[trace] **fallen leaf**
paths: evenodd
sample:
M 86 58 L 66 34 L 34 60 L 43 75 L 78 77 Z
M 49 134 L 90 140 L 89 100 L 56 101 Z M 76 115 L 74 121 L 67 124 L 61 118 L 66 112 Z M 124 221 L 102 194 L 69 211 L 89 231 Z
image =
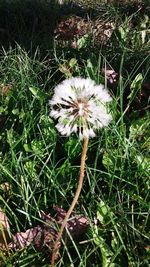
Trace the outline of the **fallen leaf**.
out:
M 8 219 L 6 215 L 2 210 L 0 207 L 0 248 L 7 249 L 8 247 L 8 243 L 9 243 L 11 239 L 10 232 L 10 227 L 8 221 Z
M 113 68 L 108 67 L 105 69 L 104 67 L 102 70 L 102 74 L 104 74 L 109 83 L 112 84 L 116 83 L 118 79 L 118 75 L 119 77 L 118 73 L 115 72 Z
M 89 226 L 89 222 L 88 219 L 83 216 L 79 215 L 75 215 L 75 213 L 72 213 L 71 217 L 70 215 L 70 218 L 67 223 L 67 228 L 73 237 L 77 239 L 83 234 L 85 234 Z M 58 207 L 56 207 L 53 209 L 57 212 L 56 217 L 57 222 L 58 220 L 58 224 L 62 224 L 64 218 L 66 214 L 66 212 L 65 210 Z
M 12 187 L 11 186 L 8 182 L 3 182 L 5 183 L 0 184 L 0 189 L 2 189 L 5 193 L 9 193 Z
M 42 232 L 42 228 L 39 226 L 33 228 L 26 230 L 28 231 L 16 233 L 13 237 L 12 243 L 11 241 L 9 244 L 9 248 L 12 249 L 21 249 L 27 247 L 32 243 L 36 242 L 36 239 L 41 239 Z
M 10 84 L 4 85 L 2 82 L 0 85 L 0 94 L 4 96 L 7 96 L 8 94 L 11 90 L 12 89 L 12 85 Z
M 7 245 L 7 249 L 16 250 L 24 249 L 26 247 L 33 245 L 38 251 L 42 251 L 47 252 L 52 250 L 53 246 L 58 234 L 56 225 L 61 225 L 66 214 L 66 211 L 58 207 L 54 208 L 56 215 L 54 219 L 50 214 L 46 213 L 43 211 L 40 212 L 40 217 L 43 221 L 43 225 L 38 225 L 32 228 L 28 229 L 24 232 L 19 232 L 13 235 L 11 239 L 8 240 Z M 86 232 L 89 225 L 88 219 L 83 216 L 78 216 L 74 214 L 72 214 L 72 216 L 69 220 L 67 224 L 67 229 L 73 237 L 73 238 L 77 238 L 80 239 L 81 235 Z M 9 225 L 8 220 L 5 214 L 1 211 L 0 216 L 1 224 L 3 228 L 7 235 L 7 230 L 9 229 Z M 59 246 L 60 247 L 61 246 L 61 242 L 60 241 Z M 3 245 L 5 244 L 4 240 L 2 240 L 3 241 Z M 1 239 L 0 238 L 0 244 L 1 242 L 2 244 Z M 69 239 L 66 239 L 67 243 Z

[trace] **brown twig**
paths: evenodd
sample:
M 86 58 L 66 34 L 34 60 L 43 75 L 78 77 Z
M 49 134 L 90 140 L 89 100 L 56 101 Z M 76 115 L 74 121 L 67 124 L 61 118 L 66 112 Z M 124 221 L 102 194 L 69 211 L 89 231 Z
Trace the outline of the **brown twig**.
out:
M 64 229 L 66 226 L 68 220 L 78 200 L 82 187 L 83 183 L 84 175 L 85 164 L 87 151 L 88 147 L 88 143 L 89 139 L 87 138 L 85 138 L 83 142 L 83 145 L 81 158 L 80 173 L 78 186 L 73 200 L 69 209 L 64 219 L 60 229 L 56 240 L 54 246 L 52 253 L 51 262 L 51 267 L 54 267 L 55 265 L 55 259 L 58 252 L 59 248 L 58 248 L 60 240 L 61 240 Z

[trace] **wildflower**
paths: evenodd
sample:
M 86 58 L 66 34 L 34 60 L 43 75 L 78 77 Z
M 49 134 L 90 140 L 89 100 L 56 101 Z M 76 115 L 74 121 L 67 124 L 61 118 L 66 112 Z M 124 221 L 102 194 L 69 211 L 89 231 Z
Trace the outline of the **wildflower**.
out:
M 96 85 L 94 81 L 88 78 L 86 79 L 77 77 L 64 80 L 63 82 L 56 86 L 55 90 L 54 95 L 50 101 L 51 109 L 50 116 L 58 120 L 56 127 L 59 132 L 63 135 L 69 136 L 72 133 L 78 133 L 80 139 L 91 137 L 95 137 L 95 132 L 96 130 L 108 125 L 112 118 L 110 114 L 107 112 L 107 108 L 106 103 L 112 100 L 109 94 L 102 84 Z

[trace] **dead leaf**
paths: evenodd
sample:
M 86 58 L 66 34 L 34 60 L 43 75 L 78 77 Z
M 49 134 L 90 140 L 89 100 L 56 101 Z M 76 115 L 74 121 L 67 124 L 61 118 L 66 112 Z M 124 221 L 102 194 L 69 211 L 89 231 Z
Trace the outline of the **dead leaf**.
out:
M 119 77 L 118 73 L 116 73 L 114 69 L 110 66 L 106 66 L 106 68 L 102 68 L 102 74 L 105 75 L 106 78 L 111 85 L 117 82 Z
M 26 230 L 28 231 L 16 233 L 13 237 L 13 239 L 11 243 L 9 243 L 9 248 L 12 249 L 22 249 L 28 246 L 32 243 L 36 242 L 36 239 L 41 239 L 42 228 L 39 226 L 33 228 Z
M 73 212 L 67 224 L 67 228 L 72 236 L 76 239 L 80 238 L 81 236 L 81 235 L 85 234 L 89 226 L 89 223 L 88 219 L 81 215 L 76 215 Z M 66 212 L 65 210 L 58 207 L 56 207 L 53 209 L 57 212 L 56 217 L 57 222 L 58 220 L 58 224 L 62 224 L 64 218 L 66 214 Z
M 0 223 L 3 228 L 8 229 L 10 228 L 8 221 L 8 219 L 6 215 L 2 210 L 0 207 Z
M 12 89 L 12 85 L 10 84 L 4 85 L 2 82 L 0 85 L 0 94 L 4 96 L 7 96 L 8 94 L 11 90 Z
M 8 243 L 9 243 L 11 239 L 10 234 L 10 227 L 8 221 L 8 219 L 6 215 L 2 210 L 0 207 L 0 247 L 4 249 L 7 249 L 8 247 Z
M 5 242 L 4 238 L 0 238 L 0 244 L 1 244 L 6 247 L 6 243 L 7 243 L 7 247 L 8 251 L 10 249 L 16 250 L 23 249 L 26 247 L 30 246 L 32 244 L 37 250 L 47 252 L 51 251 L 58 234 L 56 225 L 61 225 L 66 214 L 66 211 L 58 207 L 57 206 L 54 210 L 56 211 L 56 215 L 54 219 L 51 215 L 42 211 L 40 213 L 40 218 L 44 220 L 42 225 L 38 225 L 30 229 L 28 229 L 24 232 L 19 232 L 12 236 L 12 238 L 8 240 L 6 239 L 7 242 Z M 73 237 L 73 238 L 77 238 L 80 239 L 82 234 L 86 232 L 89 225 L 87 218 L 73 214 L 72 215 L 67 224 L 67 229 Z M 9 225 L 8 220 L 5 214 L 0 209 L 0 218 L 1 224 L 3 228 L 3 233 L 8 234 Z M 70 241 L 66 238 L 66 242 Z M 61 242 L 60 241 L 59 246 L 60 247 L 61 246 Z
M 9 193 L 12 187 L 11 186 L 8 182 L 3 182 L 5 183 L 0 184 L 0 189 L 2 189 L 5 193 Z

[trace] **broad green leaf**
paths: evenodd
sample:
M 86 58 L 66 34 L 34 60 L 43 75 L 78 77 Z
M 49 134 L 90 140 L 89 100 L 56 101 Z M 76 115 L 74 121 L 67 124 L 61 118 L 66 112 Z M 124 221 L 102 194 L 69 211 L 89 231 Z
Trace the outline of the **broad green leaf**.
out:
M 24 167 L 27 172 L 28 174 L 29 172 L 29 176 L 30 174 L 33 178 L 34 177 L 36 176 L 36 172 L 35 163 L 34 161 L 27 161 L 24 165 Z
M 97 225 L 94 225 L 93 229 L 92 227 L 93 238 L 96 245 L 100 248 L 102 259 L 102 267 L 117 267 L 118 265 L 114 263 L 111 263 L 111 260 L 114 254 L 110 247 L 108 245 L 105 241 L 98 229 Z
M 72 69 L 73 68 L 77 65 L 77 59 L 75 58 L 71 58 L 71 60 L 69 61 L 69 65 Z
M 101 223 L 102 224 L 106 223 L 105 222 L 105 219 L 108 214 L 108 208 L 106 204 L 101 200 L 99 204 L 98 203 L 97 218 Z
M 19 113 L 19 109 L 17 108 L 15 109 L 13 109 L 12 112 L 14 115 L 18 115 Z
M 99 203 L 98 202 L 97 214 L 97 218 L 103 226 L 103 224 L 108 224 L 110 221 L 110 215 L 112 216 L 113 214 L 110 210 L 109 206 L 103 201 L 101 199 Z
M 140 89 L 143 81 L 143 75 L 140 73 L 139 73 L 132 82 L 130 88 L 133 89 L 137 88 Z
M 84 36 L 78 39 L 77 44 L 77 48 L 79 49 L 84 48 L 88 45 L 89 41 L 89 36 L 90 35 L 86 34 Z
M 32 152 L 31 145 L 29 144 L 24 144 L 23 146 L 25 151 L 28 152 Z
M 130 87 L 131 91 L 131 92 L 128 97 L 128 99 L 131 99 L 132 100 L 135 96 L 137 93 L 138 92 L 140 91 L 143 81 L 143 77 L 141 73 L 139 73 L 132 82 Z
M 142 155 L 137 155 L 136 158 L 136 160 L 139 165 L 143 170 L 147 170 L 148 173 L 150 170 L 150 157 L 148 158 L 149 157 L 145 157 Z
M 34 97 L 38 98 L 39 99 L 43 99 L 41 100 L 45 99 L 46 96 L 44 92 L 42 92 L 39 88 L 33 87 L 29 87 L 29 89 Z
M 43 154 L 44 150 L 43 144 L 44 146 L 43 141 L 33 140 L 31 143 L 31 147 L 32 151 L 36 154 Z

